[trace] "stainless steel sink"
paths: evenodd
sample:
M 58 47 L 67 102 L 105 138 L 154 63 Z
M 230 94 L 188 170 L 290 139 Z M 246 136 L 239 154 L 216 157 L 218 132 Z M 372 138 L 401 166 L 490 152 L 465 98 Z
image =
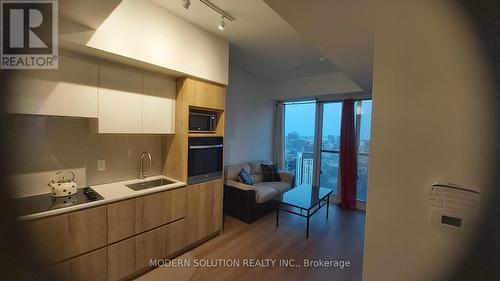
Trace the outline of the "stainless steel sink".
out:
M 142 182 L 126 185 L 129 188 L 135 191 L 156 187 L 171 184 L 175 182 L 173 182 L 163 178 L 158 179 Z

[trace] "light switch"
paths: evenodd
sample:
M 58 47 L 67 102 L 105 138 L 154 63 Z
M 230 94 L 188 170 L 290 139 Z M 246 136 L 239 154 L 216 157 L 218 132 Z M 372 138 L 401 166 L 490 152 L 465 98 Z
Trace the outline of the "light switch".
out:
M 105 160 L 97 160 L 97 171 L 100 172 L 105 171 L 106 169 L 105 164 Z

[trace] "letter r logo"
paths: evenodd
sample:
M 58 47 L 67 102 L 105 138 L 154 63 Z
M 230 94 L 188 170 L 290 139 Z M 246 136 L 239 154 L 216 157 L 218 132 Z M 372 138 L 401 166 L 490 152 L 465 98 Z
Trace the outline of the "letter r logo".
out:
M 53 46 L 53 5 L 56 4 L 52 1 L 2 1 L 2 40 L 3 54 L 51 54 Z

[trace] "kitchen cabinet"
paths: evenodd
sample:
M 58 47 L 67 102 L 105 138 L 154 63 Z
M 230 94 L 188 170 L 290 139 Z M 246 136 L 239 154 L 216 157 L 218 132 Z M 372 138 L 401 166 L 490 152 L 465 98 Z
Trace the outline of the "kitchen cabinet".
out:
M 95 251 L 73 258 L 56 265 L 49 268 L 49 272 L 60 280 L 85 281 L 107 281 L 107 248 L 102 248 Z
M 108 254 L 107 258 L 108 268 L 107 275 L 108 277 L 108 281 L 124 280 L 130 277 L 134 274 L 135 270 L 135 238 L 130 238 L 125 240 L 108 246 Z
M 189 243 L 193 243 L 213 234 L 216 232 L 221 230 L 222 222 L 222 179 L 219 179 L 203 183 L 188 186 L 188 226 L 189 230 L 188 234 L 189 238 Z
M 135 200 L 131 199 L 107 205 L 107 220 L 108 224 L 107 233 L 108 244 L 130 237 L 134 235 L 135 215 Z
M 135 271 L 141 271 L 146 268 L 150 267 L 150 259 L 161 259 L 166 257 L 165 243 L 166 231 L 166 226 L 162 226 L 139 235 L 135 236 Z
M 165 236 L 165 246 L 166 256 L 168 257 L 175 253 L 184 248 L 188 245 L 188 238 L 187 234 L 189 230 L 188 229 L 188 222 L 186 218 L 182 219 L 166 225 Z
M 33 244 L 45 260 L 47 264 L 52 264 L 93 250 L 107 245 L 106 232 L 107 225 L 106 216 L 106 206 L 99 206 L 101 207 L 91 208 L 62 215 L 25 222 L 24 226 Z
M 173 79 L 150 73 L 144 74 L 144 91 L 142 107 L 142 113 L 143 133 L 154 134 L 175 134 L 175 105 L 176 101 L 175 90 L 176 85 Z
M 186 188 L 183 187 L 140 197 L 135 199 L 135 233 L 137 234 L 184 217 L 186 217 L 187 201 L 187 195 Z
M 187 232 L 187 222 L 186 217 L 163 226 L 151 230 L 139 235 L 135 236 L 135 271 L 143 271 L 147 268 L 150 268 L 150 259 L 162 259 L 170 257 L 173 254 L 184 248 L 188 245 Z
M 142 93 L 143 79 L 141 74 L 131 69 L 103 64 L 99 66 L 99 100 L 98 129 L 99 133 L 142 133 Z
M 121 66 L 106 64 L 100 65 L 99 80 L 99 96 L 98 133 L 127 133 L 150 134 L 171 134 L 175 133 L 175 81 L 168 77 Z
M 214 109 L 223 111 L 225 108 L 225 87 L 190 78 L 182 80 L 180 87 L 185 87 L 184 92 L 185 90 L 188 94 L 186 95 L 187 99 L 187 104 L 194 107 L 210 109 Z
M 53 70 L 26 70 L 13 73 L 11 83 L 9 83 L 7 105 L 6 109 L 8 113 L 43 115 L 96 118 L 98 114 L 98 63 L 80 55 L 66 52 L 61 52 L 59 60 L 59 69 Z

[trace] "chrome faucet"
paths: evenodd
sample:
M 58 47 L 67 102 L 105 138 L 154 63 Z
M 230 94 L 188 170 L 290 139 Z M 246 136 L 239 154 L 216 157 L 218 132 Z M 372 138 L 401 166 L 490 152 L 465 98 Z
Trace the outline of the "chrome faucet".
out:
M 143 152 L 141 155 L 140 160 L 140 164 L 139 179 L 143 179 L 147 177 L 150 173 L 152 168 L 152 157 L 150 153 L 148 152 Z M 146 156 L 147 156 L 149 160 L 149 167 L 148 171 L 144 171 L 144 164 L 143 164 L 145 155 Z

